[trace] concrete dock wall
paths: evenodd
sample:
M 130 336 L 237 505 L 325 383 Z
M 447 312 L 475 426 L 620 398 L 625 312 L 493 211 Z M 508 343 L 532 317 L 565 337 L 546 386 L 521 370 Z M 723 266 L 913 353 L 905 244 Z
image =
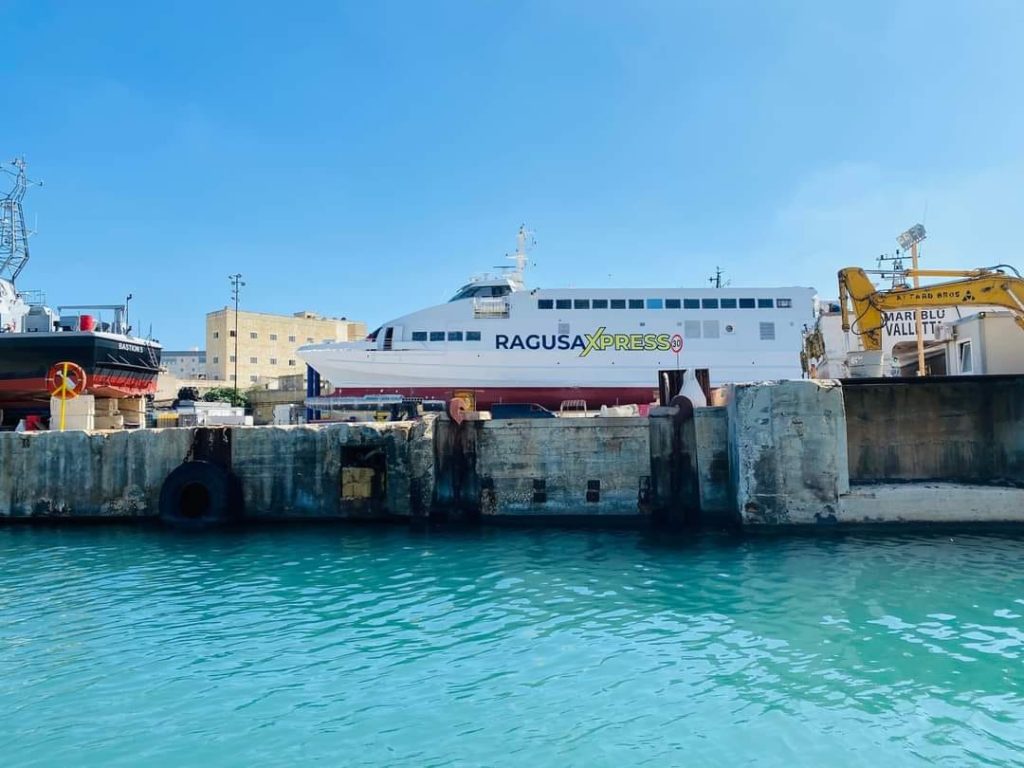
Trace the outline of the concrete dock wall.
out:
M 913 379 L 851 380 L 844 383 L 851 483 L 883 483 L 917 481 L 937 481 L 982 484 L 1024 484 L 1024 376 L 974 376 Z
M 175 429 L 88 433 L 83 431 L 19 433 L 0 433 L 0 517 L 137 517 L 155 515 L 161 487 L 168 474 L 182 462 L 192 443 L 192 431 Z
M 649 484 L 649 426 L 646 418 L 583 419 L 579 418 L 449 422 L 438 422 L 437 507 L 453 507 L 465 515 L 530 517 L 593 516 L 598 517 L 645 516 L 644 502 Z
M 730 483 L 736 508 L 743 524 L 804 524 L 834 520 L 839 506 L 839 497 L 849 491 L 846 425 L 842 388 L 834 381 L 781 381 L 730 385 L 727 393 L 728 429 L 730 460 Z
M 455 422 L 432 416 L 418 422 L 86 432 L 0 433 L 0 518 L 157 517 L 164 481 L 184 462 L 202 460 L 230 470 L 238 479 L 246 515 L 252 519 L 412 519 L 578 518 L 650 520 L 671 526 L 698 524 L 754 527 L 847 523 L 1024 521 L 1024 376 L 958 380 L 858 382 L 841 387 L 837 382 L 791 381 L 732 385 L 725 393 L 726 406 L 694 409 L 681 406 L 653 409 L 650 418 L 581 418 Z M 191 466 L 183 474 L 216 469 Z

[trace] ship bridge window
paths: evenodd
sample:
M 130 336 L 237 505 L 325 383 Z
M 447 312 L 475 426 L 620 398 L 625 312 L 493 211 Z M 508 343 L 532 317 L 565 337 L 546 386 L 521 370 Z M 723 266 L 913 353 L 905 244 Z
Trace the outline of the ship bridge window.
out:
M 594 299 L 591 303 L 592 309 L 608 309 L 608 299 Z
M 447 335 L 447 341 L 456 341 L 460 342 L 463 341 L 463 331 L 449 331 Z
M 466 331 L 466 341 L 481 341 L 481 332 L 477 331 Z
M 422 342 L 428 340 L 428 336 L 427 332 L 423 331 L 413 331 L 412 334 L 412 341 L 418 341 Z
M 757 301 L 758 308 L 772 308 L 774 305 L 773 299 L 769 299 L 759 298 Z
M 554 305 L 553 300 L 549 299 L 539 299 L 537 303 L 538 309 L 544 310 L 548 310 L 553 309 Z
M 574 309 L 590 309 L 590 301 L 587 299 L 574 299 Z
M 792 308 L 792 300 L 787 298 L 780 298 L 775 300 L 775 304 L 776 308 Z
M 445 331 L 432 331 L 429 335 L 429 341 L 445 341 Z
M 664 308 L 664 301 L 659 298 L 648 298 L 646 301 L 646 305 L 647 309 L 660 309 Z
M 701 300 L 702 308 L 707 309 L 717 309 L 719 305 L 718 299 L 712 299 L 706 298 Z
M 734 298 L 722 298 L 720 301 L 720 305 L 722 309 L 733 309 L 737 308 L 737 300 Z
M 665 299 L 664 305 L 666 309 L 681 309 L 681 299 Z
M 500 285 L 481 285 L 471 284 L 463 287 L 453 296 L 449 303 L 460 300 L 477 297 L 502 297 L 511 293 L 511 288 L 508 284 Z
M 700 303 L 698 299 L 683 299 L 683 309 L 697 309 L 700 307 Z
M 628 299 L 628 305 L 629 309 L 643 309 L 644 303 L 642 299 Z
M 567 299 L 556 299 L 556 309 L 571 309 L 571 300 Z
M 626 309 L 626 301 L 623 299 L 610 299 L 610 305 L 611 309 Z
M 752 298 L 739 298 L 739 308 L 755 308 L 756 304 L 755 300 Z

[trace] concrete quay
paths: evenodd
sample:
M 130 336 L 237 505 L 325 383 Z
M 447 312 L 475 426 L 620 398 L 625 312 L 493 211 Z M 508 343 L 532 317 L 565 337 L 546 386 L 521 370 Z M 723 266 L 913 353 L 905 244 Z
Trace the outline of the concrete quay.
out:
M 0 433 L 0 519 L 150 518 L 198 526 L 232 520 L 422 519 L 441 520 L 590 520 L 754 528 L 843 524 L 1024 522 L 1024 377 L 988 376 L 912 380 L 790 381 L 731 385 L 722 406 L 693 409 L 687 404 L 653 410 L 650 417 L 468 421 L 429 418 L 415 422 L 266 427 L 183 428 L 110 432 Z

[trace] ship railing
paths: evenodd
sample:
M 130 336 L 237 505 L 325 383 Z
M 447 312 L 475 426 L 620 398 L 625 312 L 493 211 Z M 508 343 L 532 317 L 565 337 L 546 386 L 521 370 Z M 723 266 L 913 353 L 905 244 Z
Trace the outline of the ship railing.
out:
M 474 318 L 509 318 L 510 304 L 506 298 L 496 297 L 474 297 L 473 304 Z

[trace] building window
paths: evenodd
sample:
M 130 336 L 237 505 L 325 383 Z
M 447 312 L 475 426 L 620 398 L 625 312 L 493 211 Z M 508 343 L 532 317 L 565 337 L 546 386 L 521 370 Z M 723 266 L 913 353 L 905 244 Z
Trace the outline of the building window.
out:
M 590 309 L 590 301 L 587 299 L 575 299 L 574 302 L 574 309 Z
M 258 364 L 258 358 L 254 356 L 253 356 L 249 358 L 250 364 Z
M 722 309 L 737 309 L 737 300 L 734 298 L 724 298 L 720 300 L 720 305 Z
M 568 299 L 557 299 L 556 302 L 556 309 L 571 309 L 571 301 Z
M 234 330 L 230 330 L 229 333 L 229 337 L 233 337 L 232 338 L 236 336 L 236 332 Z
M 288 337 L 288 341 L 291 343 L 295 343 L 296 341 L 296 337 L 293 335 L 289 335 Z
M 229 358 L 229 361 L 232 362 L 232 363 L 236 361 L 236 357 L 233 355 L 232 354 Z
M 278 340 L 278 335 L 275 333 L 271 333 L 269 337 L 271 341 L 275 341 Z
M 414 331 L 412 334 L 412 341 L 427 341 L 427 332 L 421 331 Z
M 610 305 L 611 309 L 626 309 L 626 301 L 623 299 L 610 299 Z
M 739 308 L 755 308 L 756 304 L 755 300 L 752 298 L 739 298 Z
M 681 299 L 666 299 L 664 303 L 666 309 L 681 309 Z
M 233 381 L 236 379 L 236 376 L 233 374 L 231 374 L 229 378 L 232 382 Z
M 314 343 L 314 339 L 311 337 L 307 337 L 306 339 L 306 343 L 309 344 L 310 344 Z
M 279 363 L 278 362 L 277 359 L 272 357 L 269 361 L 270 365 L 275 366 Z
M 703 337 L 709 339 L 716 339 L 720 337 L 719 328 L 719 321 L 715 320 L 705 320 L 703 323 Z
M 250 332 L 250 339 L 254 339 L 252 340 L 258 339 L 258 333 L 256 332 Z
M 288 365 L 290 366 L 294 366 L 296 365 L 296 361 L 293 359 L 289 359 L 288 361 Z
M 661 299 L 651 298 L 647 298 L 646 303 L 647 309 L 660 309 L 664 308 L 664 301 Z
M 215 339 L 219 339 L 219 333 L 218 331 L 214 331 L 213 334 L 213 338 Z
M 642 299 L 628 299 L 628 309 L 643 309 L 644 303 Z
M 758 308 L 773 308 L 774 303 L 772 299 L 765 299 L 759 298 L 757 301 Z
M 700 303 L 698 299 L 683 299 L 683 309 L 699 309 Z
M 256 382 L 258 379 L 259 378 L 255 375 L 250 375 L 249 379 L 251 383 L 252 382 Z
M 959 361 L 960 373 L 965 374 L 973 374 L 972 341 L 968 340 L 959 343 Z
M 430 332 L 429 339 L 431 341 L 445 341 L 445 332 L 441 331 L 434 331 Z
M 776 308 L 792 308 L 792 300 L 787 298 L 781 298 L 775 300 L 775 304 Z
M 688 339 L 697 338 L 701 338 L 701 325 L 700 321 L 688 320 L 684 324 L 684 337 Z
M 553 309 L 553 300 L 549 299 L 539 299 L 538 302 L 538 309 L 547 310 Z
M 591 303 L 592 309 L 608 309 L 608 299 L 594 299 Z
M 218 364 L 219 362 L 219 358 L 218 356 L 214 356 L 213 358 L 213 362 L 214 364 Z
M 706 298 L 701 300 L 701 304 L 702 308 L 707 309 L 717 309 L 719 305 L 718 299 L 714 298 Z
M 759 324 L 760 332 L 760 338 L 762 341 L 775 340 L 775 322 L 762 322 Z
M 481 341 L 481 333 L 478 331 L 467 331 L 466 334 L 466 341 Z

